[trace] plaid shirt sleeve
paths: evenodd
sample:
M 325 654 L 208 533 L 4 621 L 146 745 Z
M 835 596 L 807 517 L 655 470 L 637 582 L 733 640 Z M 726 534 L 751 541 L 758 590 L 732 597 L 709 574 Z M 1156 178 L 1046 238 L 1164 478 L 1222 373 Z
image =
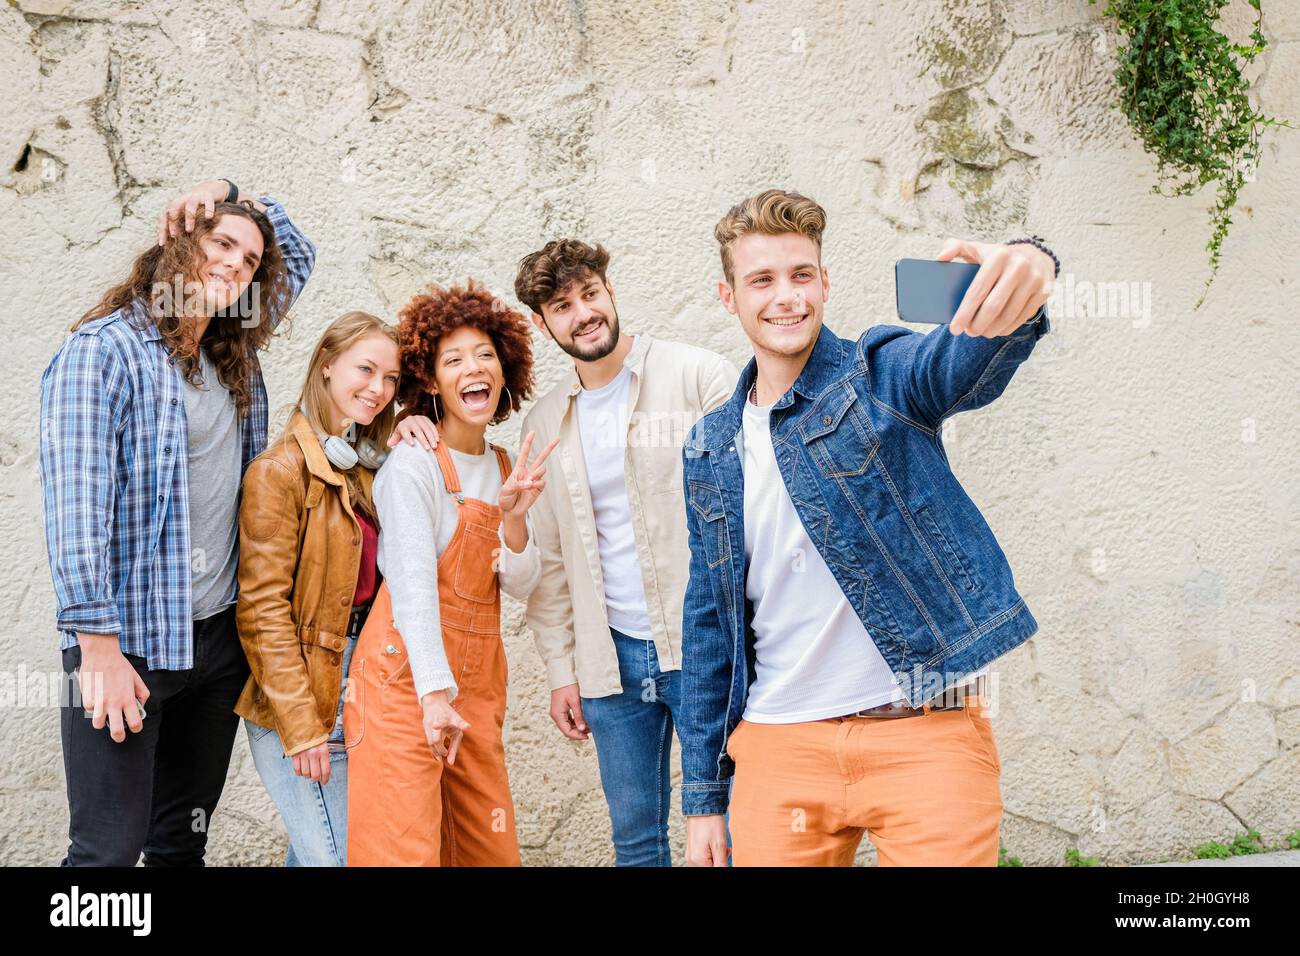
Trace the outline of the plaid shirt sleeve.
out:
M 42 430 L 40 456 L 47 542 L 57 605 L 57 625 L 60 630 L 96 634 L 121 634 L 121 623 L 110 576 L 110 551 L 114 530 L 117 442 L 129 404 L 129 381 L 121 361 L 98 334 L 73 333 L 47 370 L 42 380 L 41 399 Z
M 274 229 L 277 241 L 287 268 L 290 287 L 289 306 L 295 302 L 306 283 L 313 269 L 316 257 L 316 248 L 290 220 L 282 205 L 272 197 L 264 196 L 258 199 L 266 208 L 266 214 Z

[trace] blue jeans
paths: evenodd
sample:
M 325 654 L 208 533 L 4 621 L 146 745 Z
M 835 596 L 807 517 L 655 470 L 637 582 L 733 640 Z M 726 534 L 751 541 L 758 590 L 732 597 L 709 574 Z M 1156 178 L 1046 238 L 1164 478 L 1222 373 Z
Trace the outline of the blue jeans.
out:
M 611 628 L 618 656 L 622 693 L 600 698 L 582 698 L 583 716 L 594 737 L 602 786 L 608 804 L 618 866 L 672 866 L 667 827 L 671 797 L 670 761 L 673 727 L 681 702 L 679 671 L 661 672 L 653 640 L 632 638 Z
M 262 780 L 279 811 L 291 841 L 285 862 L 285 866 L 344 866 L 346 862 L 347 795 L 348 791 L 346 751 L 343 746 L 342 715 L 344 696 L 341 687 L 334 729 L 328 740 L 330 752 L 330 776 L 327 783 L 321 784 L 297 775 L 293 768 L 293 758 L 284 756 L 281 740 L 275 731 L 244 721 L 255 765 Z M 340 669 L 347 675 L 357 641 L 356 636 L 348 639 Z

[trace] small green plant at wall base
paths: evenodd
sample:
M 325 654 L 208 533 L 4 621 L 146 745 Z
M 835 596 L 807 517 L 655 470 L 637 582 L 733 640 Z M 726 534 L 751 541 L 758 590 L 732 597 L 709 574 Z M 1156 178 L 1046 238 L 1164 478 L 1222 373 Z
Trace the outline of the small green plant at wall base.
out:
M 1249 45 L 1236 44 L 1214 27 L 1227 0 L 1109 0 L 1103 15 L 1114 20 L 1125 41 L 1118 47 L 1115 77 L 1119 95 L 1118 104 L 1146 149 L 1156 157 L 1158 181 L 1151 191 L 1170 196 L 1188 195 L 1209 184 L 1216 183 L 1216 201 L 1211 214 L 1212 233 L 1207 245 L 1211 270 L 1195 307 L 1199 308 L 1219 267 L 1220 254 L 1240 188 L 1254 177 L 1260 157 L 1260 133 L 1266 126 L 1295 126 L 1257 113 L 1249 103 L 1249 84 L 1242 76 L 1242 67 L 1252 62 L 1265 48 L 1260 0 L 1247 0 L 1257 14 Z
M 1257 830 L 1250 828 L 1245 834 L 1241 834 L 1234 838 L 1230 844 L 1226 844 L 1212 841 L 1200 845 L 1193 852 L 1196 859 L 1218 859 L 1267 852 L 1265 847 Z
M 1214 841 L 1203 843 L 1194 850 L 1192 857 L 1183 857 L 1179 860 L 1164 858 L 1146 861 L 1146 864 L 1168 862 L 1186 862 L 1190 859 L 1217 859 L 1277 851 L 1300 849 L 1300 829 L 1293 831 L 1284 837 L 1281 842 L 1272 847 L 1264 845 L 1259 831 L 1249 827 L 1246 833 L 1240 834 L 1229 843 L 1222 843 Z M 1084 857 L 1076 848 L 1067 848 L 1064 856 L 1067 867 L 1097 867 L 1108 866 L 1095 857 Z M 998 866 L 1023 867 L 1020 857 L 1008 856 L 1006 848 L 1000 846 Z
M 1073 848 L 1066 849 L 1065 858 L 1067 866 L 1074 867 L 1096 867 L 1101 865 L 1099 859 L 1095 857 L 1088 857 L 1082 856 L 1078 850 Z

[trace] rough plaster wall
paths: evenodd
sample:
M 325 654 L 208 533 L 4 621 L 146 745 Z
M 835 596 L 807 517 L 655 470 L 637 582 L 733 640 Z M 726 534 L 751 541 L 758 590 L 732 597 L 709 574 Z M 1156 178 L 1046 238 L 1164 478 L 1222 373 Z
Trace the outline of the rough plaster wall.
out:
M 1191 312 L 1204 273 L 1207 193 L 1178 201 L 1151 195 L 1152 165 L 1110 103 L 1113 41 L 1086 0 L 917 0 L 904 4 L 840 2 L 383 2 L 110 3 L 93 0 L 12 0 L 0 10 L 0 270 L 7 303 L 2 396 L 11 413 L 0 427 L 0 533 L 10 571 L 0 584 L 8 636 L 0 651 L 8 695 L 27 705 L 0 723 L 0 863 L 57 862 L 66 843 L 66 818 L 56 708 L 34 705 L 58 663 L 37 476 L 38 379 L 67 328 L 150 239 L 154 216 L 182 188 L 220 174 L 277 196 L 319 247 L 317 271 L 295 310 L 295 329 L 264 360 L 278 429 L 314 338 L 331 318 L 356 307 L 390 316 L 426 280 L 479 276 L 507 294 L 518 257 L 561 233 L 605 242 L 626 326 L 705 345 L 743 363 L 747 343 L 717 302 L 713 222 L 737 198 L 776 183 L 810 192 L 830 210 L 825 259 L 835 293 L 828 320 L 845 335 L 893 315 L 892 260 L 935 255 L 949 234 L 991 241 L 1033 231 L 1046 235 L 1076 279 L 1149 284 L 1151 319 L 1094 315 L 1066 300 L 1053 313 L 1054 330 L 996 407 L 958 418 L 947 439 L 954 465 L 1002 541 L 1042 631 L 996 665 L 1006 847 L 1029 864 L 1058 864 L 1069 845 L 1111 861 L 1151 860 L 1255 825 L 1269 842 L 1300 826 L 1300 653 L 1296 374 L 1300 335 L 1283 298 L 1300 234 L 1291 203 L 1300 189 L 1300 136 L 1270 132 L 1259 181 L 1247 187 L 1208 303 Z M 563 742 L 548 720 L 543 672 L 515 603 L 504 616 L 512 672 L 508 750 L 526 864 L 611 864 L 613 857 L 592 745 Z M 213 863 L 275 863 L 284 850 L 284 833 L 254 771 L 242 733 L 209 847 Z M 1300 16 L 1289 3 L 1264 3 L 1270 49 L 1252 73 L 1265 112 L 1300 118 Z M 541 387 L 556 381 L 563 357 L 538 339 Z M 1244 39 L 1247 9 L 1236 0 L 1230 22 Z M 515 446 L 518 418 L 493 436 Z M 674 793 L 674 854 L 683 859 Z

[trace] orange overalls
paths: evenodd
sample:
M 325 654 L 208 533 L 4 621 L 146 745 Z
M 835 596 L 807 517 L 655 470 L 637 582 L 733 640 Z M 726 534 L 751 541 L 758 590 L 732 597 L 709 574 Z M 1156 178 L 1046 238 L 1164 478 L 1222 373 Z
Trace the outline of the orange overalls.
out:
M 350 866 L 520 866 L 520 854 L 502 740 L 507 690 L 507 660 L 500 632 L 500 592 L 496 565 L 502 512 L 497 504 L 463 497 L 452 458 L 441 441 L 436 452 L 447 491 L 457 499 L 458 523 L 437 567 L 443 644 L 459 690 L 451 706 L 471 725 L 462 738 L 454 766 L 436 759 L 428 745 L 403 638 L 393 624 L 391 598 L 386 582 L 378 592 L 354 653 L 344 708 L 344 732 L 348 756 L 349 792 L 347 862 Z M 493 444 L 504 482 L 512 470 L 505 450 Z

